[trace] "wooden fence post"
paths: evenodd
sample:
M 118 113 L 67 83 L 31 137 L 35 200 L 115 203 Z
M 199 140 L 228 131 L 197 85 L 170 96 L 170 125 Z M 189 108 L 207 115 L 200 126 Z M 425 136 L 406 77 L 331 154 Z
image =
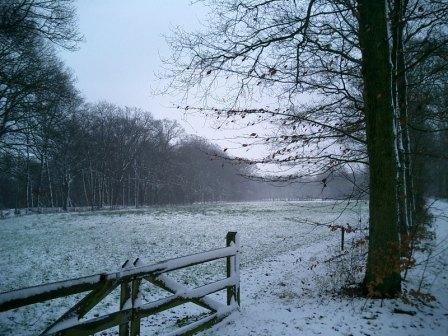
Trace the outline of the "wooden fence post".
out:
M 126 281 L 121 284 L 120 295 L 120 310 L 126 309 L 125 308 L 126 303 L 130 300 L 131 292 L 131 288 L 129 282 Z M 129 336 L 129 323 L 119 324 L 119 336 Z
M 240 306 L 240 297 L 239 274 L 239 240 L 237 232 L 228 232 L 226 236 L 226 245 L 227 247 L 235 245 L 237 250 L 236 254 L 234 256 L 230 256 L 226 258 L 226 263 L 227 277 L 237 278 L 236 284 L 231 286 L 227 287 L 227 305 L 231 305 L 235 302 Z
M 133 280 L 132 281 L 131 290 L 132 308 L 134 308 L 139 305 L 140 295 L 140 289 L 141 279 L 135 279 Z M 139 336 L 140 334 L 140 318 L 138 317 L 133 315 L 130 324 L 130 336 Z
M 239 307 L 241 305 L 240 292 L 240 243 L 239 236 L 237 233 L 235 236 L 235 242 L 236 248 L 237 250 L 234 258 L 235 260 L 235 270 L 237 277 L 237 282 L 235 286 L 237 304 L 238 304 Z
M 343 227 L 341 227 L 341 251 L 345 250 L 344 249 L 345 232 L 345 228 Z

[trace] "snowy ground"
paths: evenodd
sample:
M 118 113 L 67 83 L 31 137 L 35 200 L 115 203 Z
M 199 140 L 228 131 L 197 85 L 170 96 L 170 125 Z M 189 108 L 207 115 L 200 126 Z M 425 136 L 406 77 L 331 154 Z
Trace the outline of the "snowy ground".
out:
M 323 262 L 339 252 L 340 233 L 323 226 L 313 226 L 310 222 L 329 222 L 334 220 L 336 224 L 365 228 L 367 207 L 364 203 L 345 205 L 332 202 L 279 202 L 201 205 L 85 213 L 32 215 L 0 221 L 0 291 L 117 269 L 125 260 L 140 257 L 147 263 L 223 246 L 226 232 L 232 230 L 240 232 L 243 247 L 242 266 L 242 309 L 203 335 L 312 335 L 316 334 L 365 335 L 381 335 L 393 332 L 405 335 L 444 335 L 448 333 L 448 285 L 447 274 L 448 252 L 442 249 L 447 246 L 448 224 L 441 218 L 437 224 L 438 239 L 430 259 L 426 263 L 427 255 L 421 255 L 421 265 L 410 273 L 407 289 L 416 288 L 422 275 L 422 267 L 427 264 L 423 289 L 436 295 L 438 301 L 430 303 L 433 308 L 413 300 L 408 305 L 401 300 L 378 302 L 335 296 L 333 290 L 339 278 L 332 262 Z M 0 335 L 33 335 L 75 301 L 75 297 L 70 300 L 56 300 L 0 314 Z M 190 304 L 142 320 L 144 334 L 170 331 L 203 312 Z M 173 276 L 192 287 L 221 278 L 225 267 L 221 261 L 194 268 L 189 272 L 176 272 Z M 118 294 L 115 290 L 90 316 L 117 309 Z M 166 295 L 147 285 L 144 289 L 146 301 L 150 301 Z M 415 311 L 417 315 L 411 316 L 391 313 L 396 306 L 402 309 Z M 434 212 L 448 214 L 448 205 L 439 201 Z M 347 243 L 356 238 L 359 233 L 347 235 Z M 114 335 L 116 331 L 112 330 L 104 335 Z
M 244 269 L 242 277 L 243 294 L 242 301 L 244 305 L 240 314 L 234 314 L 212 330 L 203 335 L 348 335 L 448 335 L 448 202 L 435 202 L 432 207 L 433 214 L 438 217 L 434 225 L 437 238 L 432 244 L 432 254 L 422 253 L 417 256 L 417 266 L 408 273 L 403 292 L 408 293 L 398 300 L 370 300 L 332 295 L 332 290 L 327 277 L 329 273 L 328 263 L 321 262 L 328 259 L 328 249 L 324 242 L 283 254 L 252 269 Z M 435 295 L 435 301 L 427 300 L 419 300 L 409 294 L 419 287 L 421 281 L 421 293 Z M 395 309 L 410 312 L 415 312 L 415 316 L 393 313 Z

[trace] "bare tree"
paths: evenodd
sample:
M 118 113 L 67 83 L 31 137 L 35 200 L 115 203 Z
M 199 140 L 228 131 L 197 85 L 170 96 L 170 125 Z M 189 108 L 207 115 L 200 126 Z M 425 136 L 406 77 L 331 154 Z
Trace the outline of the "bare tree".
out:
M 205 30 L 190 34 L 178 29 L 168 41 L 172 47 L 172 58 L 166 60 L 168 71 L 165 75 L 170 82 L 168 89 L 189 92 L 196 90 L 202 93 L 197 99 L 186 101 L 186 110 L 195 110 L 219 117 L 225 123 L 241 123 L 247 126 L 271 124 L 272 134 L 251 133 L 242 147 L 262 143 L 272 146 L 270 155 L 258 160 L 239 159 L 250 164 L 278 164 L 290 172 L 268 178 L 281 181 L 323 176 L 322 181 L 333 174 L 365 169 L 371 171 L 369 184 L 371 241 L 365 287 L 372 294 L 383 296 L 396 295 L 400 287 L 399 267 L 400 241 L 397 232 L 399 227 L 402 243 L 407 239 L 407 230 L 412 223 L 413 195 L 411 172 L 412 168 L 407 113 L 408 106 L 407 73 L 438 48 L 433 48 L 424 57 L 414 60 L 406 58 L 408 46 L 415 37 L 423 35 L 430 38 L 437 29 L 446 24 L 442 18 L 447 12 L 445 2 L 427 1 L 421 11 L 422 1 L 385 1 L 373 4 L 350 0 L 270 1 L 228 1 L 210 2 L 213 14 Z M 390 273 L 371 269 L 379 255 L 390 255 Z M 365 11 L 361 16 L 361 3 L 373 13 L 377 22 L 370 22 Z M 379 83 L 371 71 L 371 67 L 379 67 L 383 82 Z M 364 29 L 374 30 L 375 43 L 366 42 L 368 33 Z M 392 61 L 392 68 L 383 62 Z M 381 238 L 384 229 L 389 233 Z M 400 208 L 401 217 L 395 216 Z M 391 188 L 386 193 L 384 185 Z M 268 100 L 271 107 L 264 106 Z M 393 34 L 387 35 L 388 28 Z M 372 45 L 381 50 L 373 50 Z
M 47 0 L 43 1 L 29 0 L 0 1 L 0 61 L 2 65 L 0 72 L 0 141 L 8 134 L 26 132 L 30 128 L 27 122 L 32 116 L 30 107 L 35 103 L 37 98 L 44 92 L 54 89 L 50 80 L 54 70 L 61 71 L 53 68 L 58 67 L 54 54 L 53 46 L 58 46 L 68 49 L 74 49 L 76 45 L 81 39 L 76 29 L 74 8 L 70 0 Z

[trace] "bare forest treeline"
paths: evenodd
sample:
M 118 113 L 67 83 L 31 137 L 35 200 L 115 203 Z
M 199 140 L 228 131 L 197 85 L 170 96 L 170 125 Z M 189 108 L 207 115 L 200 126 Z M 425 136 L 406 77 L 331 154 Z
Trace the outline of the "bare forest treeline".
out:
M 246 191 L 240 173 L 248 173 L 243 165 L 235 166 L 226 160 L 215 155 L 219 149 L 202 139 L 186 135 L 175 122 L 167 120 L 155 120 L 149 113 L 133 108 L 121 108 L 105 102 L 93 105 L 86 104 L 78 93 L 72 74 L 57 56 L 57 49 L 75 50 L 82 38 L 77 29 L 75 8 L 71 0 L 52 1 L 10 0 L 0 1 L 0 208 L 28 208 L 59 207 L 65 209 L 76 206 L 99 208 L 103 206 L 159 204 L 243 199 Z
M 327 183 L 328 176 L 315 176 L 302 186 L 296 185 L 258 183 L 244 177 L 253 176 L 254 166 L 241 160 L 233 160 L 221 149 L 203 139 L 185 134 L 176 122 L 168 120 L 156 120 L 147 112 L 136 108 L 120 107 L 106 102 L 87 104 L 80 95 L 73 76 L 56 54 L 58 49 L 75 50 L 82 38 L 77 29 L 75 8 L 71 0 L 52 1 L 15 0 L 0 2 L 0 61 L 2 65 L 0 73 L 0 208 L 30 209 L 87 207 L 94 209 L 105 207 L 189 203 L 193 202 L 316 198 L 340 198 L 351 192 L 351 187 L 345 182 Z
M 99 208 L 204 202 L 254 200 L 288 200 L 326 198 L 343 198 L 354 194 L 353 185 L 348 176 L 338 175 L 327 179 L 323 175 L 298 184 L 266 183 L 251 180 L 244 177 L 253 174 L 252 166 L 235 161 L 217 146 L 200 137 L 187 135 L 175 121 L 154 119 L 149 112 L 137 108 L 121 107 L 105 102 L 94 104 L 83 104 L 78 97 L 79 106 L 63 106 L 52 114 L 47 110 L 42 110 L 39 117 L 55 120 L 51 123 L 35 125 L 21 135 L 14 134 L 5 139 L 0 158 L 0 208 L 27 208 L 39 211 L 45 208 L 61 208 L 65 210 L 76 207 Z
M 0 175 L 0 203 L 3 208 L 80 207 L 100 208 L 104 206 L 136 206 L 156 204 L 241 200 L 247 197 L 247 190 L 244 178 L 240 176 L 247 168 L 215 155 L 220 149 L 201 138 L 186 135 L 175 121 L 156 120 L 148 113 L 135 108 L 121 108 L 108 103 L 99 103 L 94 105 L 82 105 L 70 114 L 63 111 L 57 118 L 58 122 L 45 130 L 36 127 L 26 134 L 27 143 L 22 146 L 11 146 L 9 151 L 3 151 L 0 161 L 2 167 Z

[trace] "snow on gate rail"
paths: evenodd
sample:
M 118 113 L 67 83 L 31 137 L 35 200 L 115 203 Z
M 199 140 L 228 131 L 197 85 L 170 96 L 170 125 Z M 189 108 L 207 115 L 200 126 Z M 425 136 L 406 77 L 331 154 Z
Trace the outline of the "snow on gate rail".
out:
M 191 335 L 210 327 L 223 319 L 240 305 L 239 266 L 240 253 L 239 248 L 239 239 L 236 232 L 228 232 L 226 236 L 226 247 L 209 251 L 167 260 L 149 265 L 139 265 L 137 260 L 132 265 L 116 272 L 93 275 L 5 292 L 0 294 L 0 312 L 83 292 L 90 291 L 88 294 L 43 331 L 41 335 L 89 335 L 119 325 L 119 336 L 135 336 L 140 335 L 140 319 L 166 310 L 185 303 L 191 302 L 209 310 L 209 315 L 197 321 L 182 327 L 169 335 Z M 192 289 L 188 288 L 168 277 L 165 273 L 219 259 L 226 258 L 227 278 Z M 120 310 L 112 313 L 87 320 L 80 320 L 104 298 L 120 285 Z M 143 279 L 173 294 L 171 296 L 148 303 L 141 303 L 141 283 Z M 206 296 L 225 289 L 227 290 L 227 300 L 226 305 Z M 127 266 L 127 261 L 123 266 Z

